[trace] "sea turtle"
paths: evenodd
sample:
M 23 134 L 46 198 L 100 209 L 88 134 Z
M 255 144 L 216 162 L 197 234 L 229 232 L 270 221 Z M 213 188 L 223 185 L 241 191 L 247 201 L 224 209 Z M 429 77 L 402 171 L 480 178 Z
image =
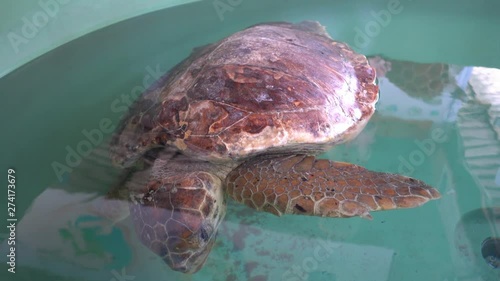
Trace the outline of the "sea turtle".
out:
M 130 209 L 140 240 L 175 270 L 190 273 L 198 271 L 204 263 L 214 243 L 218 227 L 226 212 L 225 194 L 250 207 L 277 215 L 296 214 L 329 217 L 360 217 L 371 218 L 370 211 L 415 207 L 440 196 L 438 191 L 419 180 L 399 175 L 369 171 L 357 165 L 314 158 L 332 146 L 353 139 L 363 129 L 373 113 L 378 99 L 378 88 L 375 82 L 375 72 L 364 56 L 356 53 L 345 44 L 331 39 L 323 26 L 316 22 L 287 23 L 280 22 L 255 25 L 210 45 L 199 48 L 157 82 L 137 100 L 123 120 L 112 140 L 110 151 L 114 163 L 121 167 L 129 167 L 140 158 L 144 164 L 142 170 L 136 170 L 125 185 L 129 189 L 131 201 Z

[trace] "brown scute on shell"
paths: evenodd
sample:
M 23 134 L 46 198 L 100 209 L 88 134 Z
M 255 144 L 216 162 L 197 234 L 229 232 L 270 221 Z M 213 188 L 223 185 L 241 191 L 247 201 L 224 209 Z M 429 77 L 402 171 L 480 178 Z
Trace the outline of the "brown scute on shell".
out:
M 131 133 L 149 136 L 161 135 L 162 145 L 172 145 L 191 157 L 203 160 L 220 161 L 238 160 L 264 153 L 285 152 L 302 144 L 307 144 L 306 148 L 317 151 L 354 138 L 363 128 L 373 113 L 378 96 L 378 88 L 375 84 L 375 72 L 363 55 L 357 54 L 345 44 L 332 40 L 318 22 L 304 22 L 299 24 L 281 23 L 262 24 L 248 28 L 196 52 L 172 71 L 174 78 L 167 79 L 156 88 L 155 97 L 157 102 L 150 107 L 141 109 L 151 118 L 142 132 L 138 131 Z M 158 144 L 157 141 L 143 141 L 145 145 Z M 127 127 L 120 134 L 126 135 Z

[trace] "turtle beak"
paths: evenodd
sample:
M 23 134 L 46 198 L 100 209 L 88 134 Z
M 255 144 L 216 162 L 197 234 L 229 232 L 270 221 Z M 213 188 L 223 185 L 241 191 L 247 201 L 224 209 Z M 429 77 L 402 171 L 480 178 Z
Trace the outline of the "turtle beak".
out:
M 175 258 L 175 254 L 170 260 L 168 257 L 164 259 L 164 262 L 168 264 L 173 270 L 178 271 L 184 273 L 188 273 L 190 274 L 198 272 L 202 268 L 206 261 L 216 240 L 216 236 L 212 238 L 205 247 L 196 252 L 187 259 L 180 259 Z

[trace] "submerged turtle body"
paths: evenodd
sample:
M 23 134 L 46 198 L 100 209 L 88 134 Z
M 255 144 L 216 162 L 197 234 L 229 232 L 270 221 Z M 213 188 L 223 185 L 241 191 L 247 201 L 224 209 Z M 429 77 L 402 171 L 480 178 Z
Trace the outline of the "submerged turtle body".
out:
M 356 165 L 315 159 L 315 155 L 334 145 L 351 140 L 362 130 L 374 112 L 379 90 L 375 83 L 375 72 L 363 55 L 357 54 L 345 44 L 331 39 L 318 22 L 303 22 L 298 24 L 274 23 L 257 25 L 234 34 L 216 43 L 200 48 L 161 79 L 134 104 L 112 141 L 111 152 L 114 163 L 123 167 L 131 166 L 138 159 L 145 159 L 146 169 L 133 173 L 125 185 L 131 193 L 131 211 L 140 240 L 174 269 L 183 272 L 195 272 L 202 267 L 214 243 L 218 227 L 225 214 L 225 193 L 250 207 L 276 214 L 299 214 L 334 217 L 362 216 L 370 219 L 370 211 L 415 207 L 440 196 L 436 190 L 420 181 L 403 176 L 369 171 Z

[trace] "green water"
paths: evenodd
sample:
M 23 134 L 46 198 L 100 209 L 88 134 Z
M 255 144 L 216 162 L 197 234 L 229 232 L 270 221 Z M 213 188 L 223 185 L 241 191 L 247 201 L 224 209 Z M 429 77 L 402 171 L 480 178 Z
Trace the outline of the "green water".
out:
M 219 231 L 217 242 L 204 268 L 198 273 L 190 276 L 171 271 L 161 260 L 140 245 L 128 219 L 111 226 L 93 210 L 93 205 L 119 177 L 119 171 L 105 169 L 106 163 L 74 159 L 75 165 L 68 165 L 68 150 L 77 150 L 89 142 L 91 149 L 104 145 L 99 137 L 91 144 L 85 134 L 102 134 L 102 140 L 107 138 L 132 97 L 156 77 L 187 56 L 193 48 L 216 40 L 252 24 L 265 21 L 315 19 L 325 25 L 334 38 L 347 42 L 366 55 L 382 54 L 387 57 L 422 62 L 442 62 L 457 65 L 476 65 L 500 67 L 500 37 L 494 36 L 500 19 L 496 14 L 499 9 L 490 3 L 475 5 L 464 2 L 454 8 L 444 3 L 401 1 L 402 10 L 364 44 L 356 40 L 356 28 L 364 29 L 371 20 L 372 13 L 386 10 L 390 1 L 335 3 L 328 1 L 239 1 L 229 10 L 218 15 L 211 0 L 172 8 L 122 22 L 90 34 L 54 50 L 0 79 L 0 127 L 2 132 L 0 170 L 7 178 L 7 168 L 16 170 L 16 274 L 7 273 L 6 257 L 9 232 L 2 227 L 0 276 L 6 280 L 308 280 L 498 280 L 500 270 L 488 267 L 479 253 L 482 241 L 489 236 L 498 236 L 499 220 L 491 214 L 499 201 L 485 195 L 499 186 L 494 174 L 500 165 L 495 153 L 499 146 L 487 105 L 482 105 L 474 100 L 475 93 L 467 87 L 437 94 L 431 99 L 397 99 L 401 93 L 386 79 L 381 79 L 381 96 L 378 113 L 354 142 L 336 148 L 323 156 L 336 160 L 352 162 L 378 171 L 403 172 L 424 181 L 440 190 L 443 198 L 415 209 L 375 213 L 373 221 L 361 219 L 329 219 L 295 216 L 276 217 L 270 214 L 257 212 L 230 201 L 226 218 Z M 2 195 L 0 222 L 7 224 L 7 199 Z M 58 164 L 67 165 L 72 171 L 56 172 Z M 417 143 L 431 143 L 426 153 Z M 470 139 L 474 153 L 468 153 Z

